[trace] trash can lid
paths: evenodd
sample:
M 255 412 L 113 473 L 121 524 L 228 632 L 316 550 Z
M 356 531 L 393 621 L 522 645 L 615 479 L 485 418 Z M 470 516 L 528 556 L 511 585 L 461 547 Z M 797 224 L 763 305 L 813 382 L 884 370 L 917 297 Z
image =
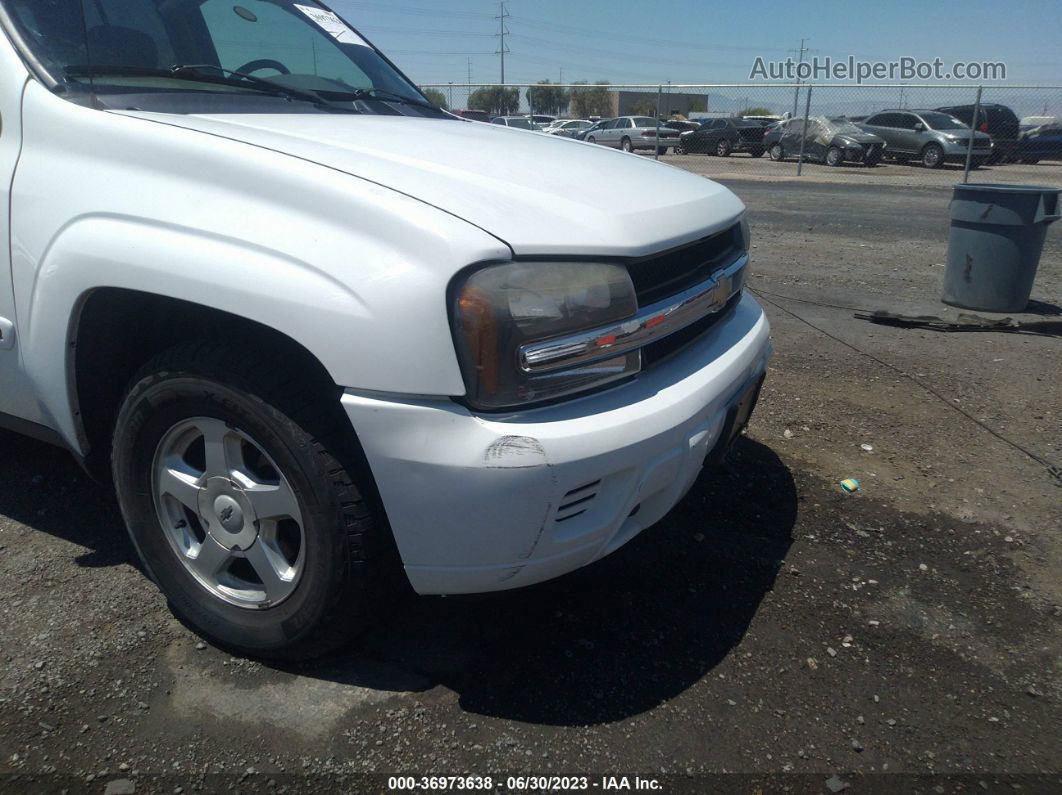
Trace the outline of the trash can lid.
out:
M 957 190 L 967 190 L 999 193 L 1028 194 L 1058 193 L 1062 191 L 1061 187 L 1019 185 L 994 183 L 956 183 L 953 187 Z

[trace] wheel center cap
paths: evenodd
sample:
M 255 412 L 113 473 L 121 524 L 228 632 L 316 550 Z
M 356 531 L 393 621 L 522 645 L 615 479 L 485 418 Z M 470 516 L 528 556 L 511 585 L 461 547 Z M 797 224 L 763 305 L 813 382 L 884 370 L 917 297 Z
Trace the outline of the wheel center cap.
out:
M 220 524 L 227 532 L 235 534 L 243 530 L 245 522 L 243 510 L 240 505 L 233 497 L 223 494 L 214 499 L 213 508 Z

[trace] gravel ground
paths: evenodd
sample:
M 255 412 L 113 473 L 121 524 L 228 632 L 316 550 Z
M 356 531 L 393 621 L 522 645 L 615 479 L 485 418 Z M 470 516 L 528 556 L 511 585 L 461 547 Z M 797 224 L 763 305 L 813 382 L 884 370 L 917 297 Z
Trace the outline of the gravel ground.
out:
M 205 645 L 171 617 L 162 598 L 136 567 L 112 498 L 86 479 L 66 454 L 25 439 L 0 434 L 5 465 L 0 491 L 0 788 L 13 792 L 384 791 L 387 774 L 518 774 L 589 775 L 589 789 L 608 789 L 602 775 L 656 777 L 663 791 L 989 791 L 1056 792 L 1062 789 L 1061 487 L 1021 449 L 1062 464 L 1058 337 L 940 333 L 876 327 L 853 318 L 849 307 L 956 316 L 937 302 L 946 237 L 947 190 L 729 180 L 749 206 L 755 243 L 753 288 L 766 298 L 777 350 L 758 411 L 725 470 L 703 478 L 668 518 L 604 561 L 556 581 L 517 592 L 472 598 L 409 598 L 355 647 L 311 665 L 281 668 L 233 657 Z M 1062 237 L 1050 234 L 1035 295 L 1040 320 L 1062 314 Z M 848 496 L 837 482 L 856 476 L 864 489 Z

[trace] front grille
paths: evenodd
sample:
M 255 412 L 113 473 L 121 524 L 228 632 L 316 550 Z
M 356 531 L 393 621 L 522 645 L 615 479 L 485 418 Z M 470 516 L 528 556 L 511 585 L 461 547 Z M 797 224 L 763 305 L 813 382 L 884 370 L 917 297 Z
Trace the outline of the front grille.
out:
M 685 328 L 665 337 L 642 348 L 643 369 L 647 369 L 657 364 L 691 344 L 725 318 L 734 308 L 741 299 L 743 293 L 737 292 L 720 311 L 706 315 Z
M 644 307 L 675 294 L 705 280 L 716 270 L 731 263 L 741 252 L 742 243 L 739 223 L 724 231 L 672 250 L 637 260 L 628 263 L 628 269 L 637 294 L 639 305 Z

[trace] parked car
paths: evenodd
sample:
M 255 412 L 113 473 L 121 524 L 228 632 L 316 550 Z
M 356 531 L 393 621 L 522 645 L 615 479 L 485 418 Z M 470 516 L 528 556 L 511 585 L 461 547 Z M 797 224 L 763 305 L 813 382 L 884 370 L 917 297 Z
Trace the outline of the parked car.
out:
M 683 153 L 708 153 L 723 157 L 729 156 L 733 152 L 745 152 L 754 157 L 761 157 L 765 150 L 763 144 L 765 129 L 758 121 L 738 118 L 718 118 L 705 120 L 698 129 L 681 133 L 679 150 Z
M 519 129 L 537 131 L 539 128 L 533 123 L 529 117 L 523 116 L 498 116 L 491 120 L 492 124 L 505 126 Z
M 1062 117 L 1042 115 L 1034 115 L 1032 116 L 1022 117 L 1019 121 L 1019 131 L 1022 133 L 1027 132 L 1035 128 L 1047 125 L 1062 124 Z
M 458 110 L 450 110 L 451 113 L 459 117 L 474 121 L 488 123 L 491 121 L 491 117 L 489 113 L 481 110 L 462 109 Z
M 544 129 L 556 121 L 556 116 L 536 114 L 528 117 L 538 129 Z
M 1031 129 L 1022 133 L 1015 156 L 1019 161 L 1025 164 L 1034 164 L 1044 159 L 1057 160 L 1062 158 L 1062 120 L 1056 120 Z
M 775 161 L 781 161 L 791 156 L 799 157 L 801 153 L 801 142 L 803 138 L 803 155 L 805 159 L 836 167 L 846 162 L 860 163 L 871 168 L 879 163 L 887 145 L 881 137 L 864 131 L 844 117 L 829 118 L 820 116 L 808 119 L 806 129 L 803 118 L 793 118 L 781 123 L 767 132 L 762 143 L 768 150 L 770 158 Z
M 661 125 L 658 139 L 657 132 L 658 120 L 642 116 L 623 116 L 595 125 L 595 129 L 586 131 L 585 140 L 592 143 L 597 143 L 630 152 L 641 149 L 656 150 L 660 155 L 679 142 L 679 131 Z
M 575 137 L 578 133 L 589 129 L 594 126 L 593 123 L 587 120 L 579 120 L 558 120 L 552 125 L 546 128 L 544 131 L 550 134 L 565 137 Z
M 1019 137 L 1019 120 L 1013 110 L 1005 105 L 988 103 L 980 106 L 976 129 L 991 136 L 992 150 L 987 162 L 1007 162 L 1015 158 Z M 975 105 L 954 105 L 939 108 L 936 110 L 961 120 L 966 127 L 971 127 Z
M 0 425 L 68 448 L 100 482 L 112 485 L 142 567 L 184 623 L 234 653 L 290 659 L 324 652 L 387 611 L 396 574 L 420 593 L 455 594 L 516 588 L 563 574 L 604 557 L 662 518 L 742 430 L 756 401 L 770 351 L 768 322 L 745 287 L 749 242 L 744 204 L 728 189 L 699 176 L 594 148 L 463 121 L 434 107 L 403 74 L 336 14 L 309 0 L 213 0 L 128 3 L 123 0 L 0 0 Z M 56 480 L 51 511 L 75 537 L 83 506 L 64 503 Z M 56 602 L 80 610 L 72 589 Z
M 965 163 L 971 133 L 967 125 L 957 118 L 945 113 L 929 110 L 884 110 L 869 116 L 866 121 L 857 126 L 884 139 L 887 145 L 887 156 L 902 163 L 916 158 L 927 168 L 939 168 L 946 162 Z M 976 167 L 986 162 L 992 153 L 992 141 L 989 135 L 982 132 L 973 132 L 972 166 Z

